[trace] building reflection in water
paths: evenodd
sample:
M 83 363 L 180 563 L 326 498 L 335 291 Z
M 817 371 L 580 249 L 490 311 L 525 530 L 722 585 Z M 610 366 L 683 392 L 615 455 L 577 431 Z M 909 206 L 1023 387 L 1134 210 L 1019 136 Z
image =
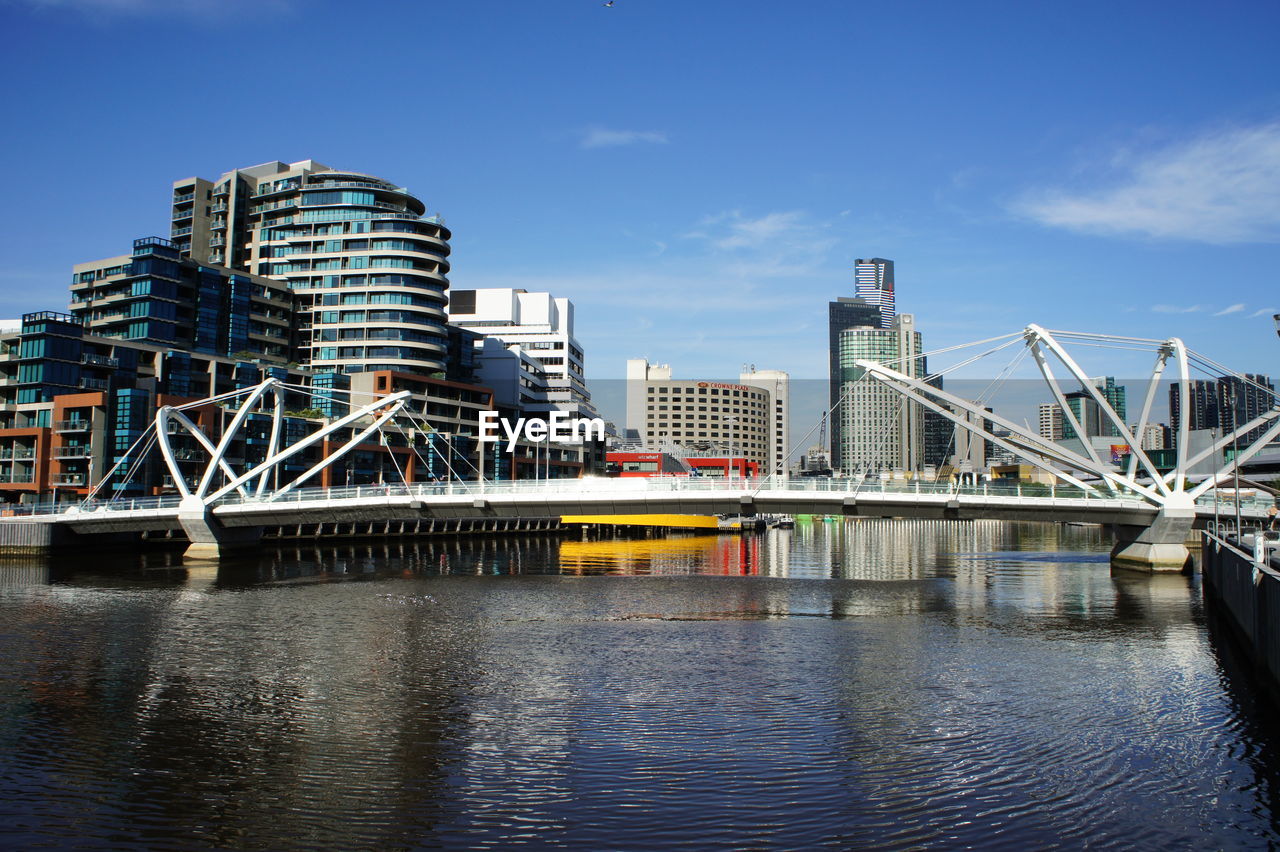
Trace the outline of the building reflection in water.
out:
M 1217 808 L 1222 778 L 1242 776 L 1233 726 L 1224 719 L 1198 625 L 1194 579 L 1113 576 L 1106 564 L 1109 542 L 1100 528 L 1001 523 L 851 520 L 807 521 L 765 534 L 585 540 L 553 535 L 388 540 L 330 546 L 291 542 L 215 571 L 181 567 L 171 556 L 0 566 L 0 648 L 10 660 L 11 688 L 0 691 L 9 797 L 51 841 L 108 847 L 143 825 L 156 846 L 282 847 L 394 848 L 489 845 L 535 830 L 551 845 L 585 830 L 591 847 L 640 845 L 609 833 L 617 825 L 678 832 L 703 819 L 704 839 L 727 825 L 745 826 L 726 846 L 820 846 L 822 836 L 770 837 L 771 826 L 836 824 L 853 832 L 841 846 L 976 842 L 957 813 L 1030 846 L 1043 839 L 1041 813 L 1082 837 L 1110 821 L 1112 846 L 1148 827 L 1145 813 L 1181 814 L 1169 792 L 1194 783 Z M 1236 821 L 1267 794 L 1254 792 L 1261 771 L 1232 786 Z M 1128 783 L 1137 765 L 1146 769 L 1146 785 Z

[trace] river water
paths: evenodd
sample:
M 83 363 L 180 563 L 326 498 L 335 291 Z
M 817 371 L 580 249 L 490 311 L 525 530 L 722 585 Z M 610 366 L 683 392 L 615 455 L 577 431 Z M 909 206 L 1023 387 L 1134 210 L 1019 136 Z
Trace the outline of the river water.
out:
M 707 848 L 991 847 L 1266 848 L 1280 843 L 1273 805 L 1280 782 L 1280 725 L 1236 664 L 1232 645 L 1203 608 L 1198 577 L 1112 577 L 1101 529 L 996 522 L 818 521 L 762 535 L 596 540 L 556 536 L 428 539 L 339 546 L 283 546 L 221 570 L 184 570 L 173 554 L 0 564 L 0 847 L 114 849 L 365 849 L 563 847 L 592 849 Z

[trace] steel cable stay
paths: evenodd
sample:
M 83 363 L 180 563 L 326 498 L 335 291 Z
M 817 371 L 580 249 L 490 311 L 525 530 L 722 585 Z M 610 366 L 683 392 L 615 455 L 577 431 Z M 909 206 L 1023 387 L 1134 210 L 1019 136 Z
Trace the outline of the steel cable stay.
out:
M 423 463 L 424 468 L 430 468 L 429 459 L 423 456 L 419 450 L 411 434 L 405 431 L 404 427 L 398 419 L 393 421 L 392 425 L 399 430 L 406 440 L 406 445 L 416 458 Z M 457 475 L 453 467 L 451 459 L 439 450 L 434 441 L 428 441 L 428 448 L 444 463 L 448 476 L 448 481 L 452 482 L 456 479 L 466 485 Z M 429 424 L 424 424 L 428 433 L 434 433 L 437 431 L 430 428 Z M 410 423 L 416 423 L 412 416 L 408 416 Z
M 91 488 L 81 505 L 87 504 L 94 500 L 101 488 L 109 482 L 119 468 L 127 463 L 133 451 L 145 442 L 145 446 L 137 455 L 138 460 L 145 459 L 151 448 L 155 443 L 154 424 L 150 424 L 108 471 L 106 471 L 98 483 Z M 135 464 L 128 468 L 128 474 L 121 484 L 121 491 L 131 481 L 139 466 Z M 112 496 L 109 500 L 114 501 L 122 498 L 118 496 Z
M 1078 470 L 1097 478 L 1092 485 L 1070 478 L 1084 488 L 1129 491 L 1159 505 L 1176 498 L 1180 505 L 1205 493 L 1226 475 L 1226 467 L 1192 488 L 1187 486 L 1187 471 L 1253 430 L 1264 430 L 1238 457 L 1242 461 L 1252 457 L 1270 440 L 1280 435 L 1280 406 L 1271 409 L 1213 442 L 1211 446 L 1192 455 L 1188 448 L 1188 392 L 1192 367 L 1211 375 L 1233 377 L 1244 387 L 1277 399 L 1280 393 L 1205 356 L 1187 349 L 1178 338 L 1163 340 L 1072 332 L 1051 332 L 1031 324 L 1022 332 L 1026 352 L 1031 354 L 1067 426 L 1078 436 L 1082 454 L 980 409 L 983 403 L 1001 390 L 1018 365 L 1016 358 L 972 401 L 965 401 L 891 368 L 894 362 L 858 361 L 868 375 L 969 430 L 1003 446 L 1061 479 L 1065 470 Z M 1155 350 L 1156 357 L 1136 427 L 1127 423 L 1104 393 L 1062 344 L 1064 340 L 1078 346 L 1137 352 Z M 1177 410 L 1171 413 L 1179 423 L 1177 460 L 1172 471 L 1162 474 L 1141 444 L 1169 360 L 1178 366 L 1172 382 L 1183 388 Z M 1120 474 L 1100 457 L 1081 418 L 1066 397 L 1053 365 L 1055 361 L 1096 408 L 1110 432 L 1130 448 L 1126 469 Z M 985 427 L 985 419 L 1009 432 L 1002 441 Z M 945 407 L 967 412 L 974 422 L 964 422 Z M 957 369 L 953 366 L 930 375 L 942 375 Z M 981 358 L 970 358 L 962 363 L 970 364 Z

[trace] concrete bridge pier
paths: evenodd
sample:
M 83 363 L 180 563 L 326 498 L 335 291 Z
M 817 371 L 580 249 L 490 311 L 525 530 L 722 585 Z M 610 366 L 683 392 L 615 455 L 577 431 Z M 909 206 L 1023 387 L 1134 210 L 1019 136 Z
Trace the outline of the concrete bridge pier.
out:
M 183 499 L 178 508 L 178 519 L 190 542 L 183 556 L 184 561 L 216 561 L 245 553 L 254 549 L 259 545 L 263 532 L 263 527 L 240 527 L 230 528 L 223 526 L 210 509 L 199 497 L 193 495 Z
M 1190 565 L 1192 558 L 1187 546 L 1196 519 L 1195 502 L 1186 494 L 1174 494 L 1148 527 L 1114 524 L 1116 543 L 1111 553 L 1112 568 L 1150 573 L 1179 573 Z

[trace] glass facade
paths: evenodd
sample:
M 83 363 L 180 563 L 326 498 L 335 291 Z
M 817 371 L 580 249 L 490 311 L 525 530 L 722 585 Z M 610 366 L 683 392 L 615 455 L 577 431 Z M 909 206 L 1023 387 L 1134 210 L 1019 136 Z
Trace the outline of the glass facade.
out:
M 446 298 L 450 233 L 436 217 L 426 217 L 424 203 L 396 185 L 370 175 L 332 170 L 311 160 L 292 164 L 275 163 L 232 172 L 210 186 L 211 198 L 227 197 L 227 211 L 210 217 L 210 249 L 190 248 L 194 257 L 213 256 L 213 243 L 222 240 L 244 253 L 231 264 L 248 272 L 279 279 L 297 299 L 301 318 L 297 360 L 323 371 L 332 370 L 352 374 L 383 368 L 424 376 L 443 376 L 447 368 Z M 398 311 L 334 311 L 347 306 L 397 305 Z M 196 215 L 196 229 L 204 226 Z
M 840 332 L 838 374 L 842 387 L 842 401 L 833 413 L 833 422 L 839 426 L 833 432 L 833 450 L 838 442 L 839 467 L 848 473 L 875 474 L 883 471 L 920 469 L 924 463 L 924 419 L 920 404 L 907 401 L 894 389 L 866 376 L 864 369 L 855 365 L 858 360 L 878 362 L 914 378 L 924 375 L 921 336 L 914 329 L 912 315 L 900 315 L 891 329 L 855 328 Z
M 149 238 L 136 240 L 130 262 L 79 274 L 73 284 L 72 314 L 93 334 L 184 350 L 228 357 L 245 356 L 281 363 L 298 359 L 292 340 L 293 297 L 279 283 L 218 267 L 207 266 L 179 256 L 177 247 L 165 239 Z

